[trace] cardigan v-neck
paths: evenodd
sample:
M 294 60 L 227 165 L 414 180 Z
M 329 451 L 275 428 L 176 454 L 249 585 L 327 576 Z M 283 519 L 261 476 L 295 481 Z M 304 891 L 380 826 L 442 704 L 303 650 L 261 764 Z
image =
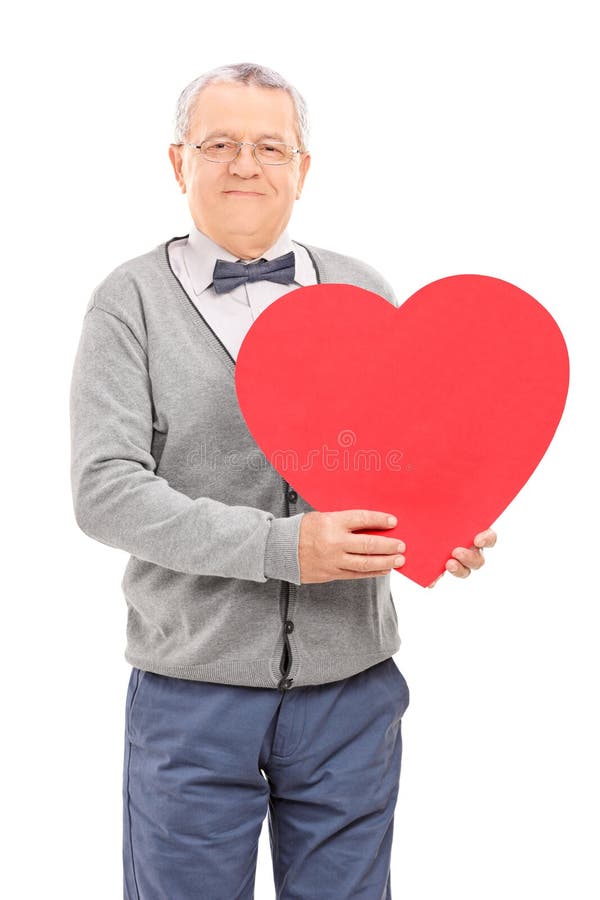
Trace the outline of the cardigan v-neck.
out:
M 169 254 L 169 246 L 175 242 L 184 239 L 190 235 L 185 235 L 172 238 L 164 244 L 166 260 L 170 275 L 175 281 L 186 300 L 200 317 L 206 328 L 210 332 L 222 351 L 227 357 L 229 363 L 235 368 L 235 359 L 231 354 L 218 330 L 210 324 L 184 286 L 173 268 Z M 313 252 L 305 245 L 297 241 L 292 241 L 305 249 L 309 256 L 315 271 L 317 284 L 321 283 L 321 278 L 318 265 L 315 259 Z M 215 302 L 221 302 L 220 299 Z

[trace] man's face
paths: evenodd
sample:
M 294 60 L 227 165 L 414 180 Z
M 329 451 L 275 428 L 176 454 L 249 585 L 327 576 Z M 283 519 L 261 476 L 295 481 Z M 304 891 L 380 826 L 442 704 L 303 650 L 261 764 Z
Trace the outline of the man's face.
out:
M 310 154 L 295 154 L 291 162 L 277 166 L 261 165 L 255 160 L 251 146 L 243 146 L 237 159 L 229 163 L 214 162 L 204 158 L 191 147 L 170 145 L 169 154 L 181 191 L 187 194 L 190 211 L 196 226 L 220 245 L 241 258 L 254 258 L 274 243 L 286 227 L 291 215 L 294 202 L 300 195 L 310 163 Z M 234 83 L 218 83 L 206 86 L 197 96 L 187 140 L 197 145 L 209 137 L 228 137 L 241 141 L 257 142 L 266 137 L 283 141 L 293 147 L 299 147 L 292 99 L 286 91 Z

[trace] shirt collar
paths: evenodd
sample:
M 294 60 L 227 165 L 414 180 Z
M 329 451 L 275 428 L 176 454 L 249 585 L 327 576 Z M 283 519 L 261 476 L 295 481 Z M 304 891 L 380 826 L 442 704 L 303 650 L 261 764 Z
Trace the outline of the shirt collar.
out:
M 200 294 L 212 284 L 214 267 L 217 258 L 235 262 L 239 259 L 193 225 L 183 249 L 184 259 L 188 274 L 196 295 Z M 257 258 L 264 258 L 268 260 L 282 255 L 292 250 L 295 255 L 295 274 L 294 283 L 304 286 L 314 283 L 314 271 L 308 254 L 302 248 L 292 242 L 286 228 L 275 243 Z M 255 260 L 245 260 L 243 262 L 252 262 Z

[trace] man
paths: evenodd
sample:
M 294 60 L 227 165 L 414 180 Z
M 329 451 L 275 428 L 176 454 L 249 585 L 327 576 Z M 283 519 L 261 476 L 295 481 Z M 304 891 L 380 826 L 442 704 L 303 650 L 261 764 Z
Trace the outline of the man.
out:
M 251 323 L 269 303 L 299 286 L 321 282 L 351 283 L 376 292 L 398 305 L 389 284 L 365 262 L 290 239 L 286 227 L 310 166 L 306 109 L 302 96 L 277 73 L 251 63 L 218 68 L 193 82 L 180 95 L 170 161 L 193 218 L 191 231 L 115 268 L 96 288 L 86 310 L 71 386 L 72 479 L 75 516 L 80 527 L 93 538 L 131 553 L 122 582 L 128 609 L 126 659 L 132 666 L 126 704 L 123 797 L 123 857 L 126 900 L 233 900 L 253 897 L 258 839 L 267 810 L 277 898 L 389 898 L 391 841 L 401 762 L 401 719 L 410 701 L 407 683 L 392 659 L 400 644 L 388 573 L 411 551 L 395 538 L 353 532 L 391 527 L 385 510 L 314 511 L 271 467 L 248 432 L 235 398 L 234 373 L 236 353 Z M 476 535 L 473 548 L 457 548 L 445 567 L 461 578 L 483 565 L 481 549 L 496 542 L 493 530 Z

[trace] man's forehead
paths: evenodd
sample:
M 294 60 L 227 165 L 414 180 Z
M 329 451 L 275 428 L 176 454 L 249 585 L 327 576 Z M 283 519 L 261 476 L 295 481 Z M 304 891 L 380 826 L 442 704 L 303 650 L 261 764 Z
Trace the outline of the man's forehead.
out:
M 245 134 L 248 139 L 255 140 L 262 138 L 285 141 L 295 134 L 295 120 L 293 104 L 290 95 L 284 90 L 226 83 L 209 85 L 199 93 L 195 106 L 193 118 L 204 139 L 221 136 L 240 137 Z

